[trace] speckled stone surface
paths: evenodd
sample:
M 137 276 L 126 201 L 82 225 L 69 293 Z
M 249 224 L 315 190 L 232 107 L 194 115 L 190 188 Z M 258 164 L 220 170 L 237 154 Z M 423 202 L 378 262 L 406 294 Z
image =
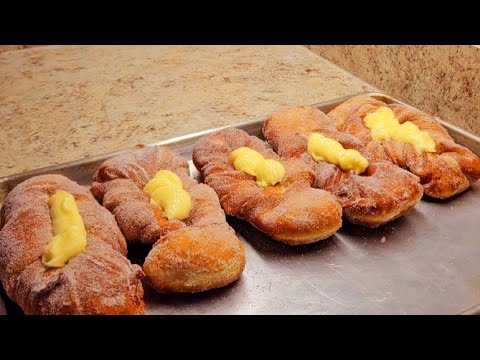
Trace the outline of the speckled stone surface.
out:
M 475 134 L 480 136 L 480 47 L 471 45 L 435 46 L 338 46 L 310 45 L 310 49 L 386 92 L 407 102 L 424 111 L 432 113 Z
M 0 176 L 2 176 L 131 147 L 140 143 L 149 143 L 194 132 L 261 117 L 284 107 L 312 103 L 376 89 L 301 46 L 48 46 L 0 53 Z
M 41 46 L 43 45 L 0 45 L 0 53 L 6 52 L 9 51 L 20 50 L 34 47 Z

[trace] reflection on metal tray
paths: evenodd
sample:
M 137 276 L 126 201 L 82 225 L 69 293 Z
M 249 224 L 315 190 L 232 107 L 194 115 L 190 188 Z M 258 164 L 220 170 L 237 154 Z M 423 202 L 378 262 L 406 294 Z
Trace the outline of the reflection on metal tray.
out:
M 368 229 L 346 223 L 335 235 L 324 241 L 309 246 L 291 247 L 273 241 L 244 222 L 233 218 L 227 219 L 244 241 L 247 254 L 247 264 L 241 279 L 228 287 L 199 294 L 161 295 L 145 286 L 146 313 L 155 314 L 411 314 L 442 314 L 475 313 L 480 311 L 480 238 L 478 234 L 478 210 L 480 206 L 480 185 L 476 184 L 466 192 L 445 201 L 424 199 L 407 215 L 377 229 Z M 10 190 L 19 183 L 32 176 L 48 173 L 60 173 L 88 187 L 95 170 L 104 160 L 121 152 L 117 152 L 6 177 L 0 179 L 0 206 Z M 184 157 L 190 160 L 193 146 L 197 139 L 218 128 L 151 144 L 168 146 Z M 456 141 L 480 155 L 480 138 L 440 120 Z M 235 125 L 251 134 L 262 138 L 261 129 L 264 118 Z M 326 113 L 350 97 L 314 104 Z M 368 94 L 388 103 L 402 103 L 391 97 L 377 92 Z M 18 309 L 1 292 L 9 313 L 18 313 Z M 198 178 L 198 173 L 190 161 L 191 172 Z M 0 298 L 0 314 L 4 308 Z

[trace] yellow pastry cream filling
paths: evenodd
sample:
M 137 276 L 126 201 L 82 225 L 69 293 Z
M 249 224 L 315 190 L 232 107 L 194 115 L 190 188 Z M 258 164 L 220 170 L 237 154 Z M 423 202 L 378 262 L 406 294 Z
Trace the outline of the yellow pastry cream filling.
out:
M 324 136 L 318 133 L 311 133 L 308 137 L 307 151 L 316 162 L 323 161 L 339 166 L 343 171 L 351 171 L 357 174 L 364 173 L 369 164 L 367 159 L 362 156 L 357 150 L 351 149 L 344 149 L 342 145 L 338 141 Z
M 52 268 L 59 268 L 64 266 L 70 259 L 84 251 L 87 245 L 86 232 L 85 226 L 73 195 L 63 190 L 57 190 L 50 198 L 48 202 L 51 216 L 54 235 L 45 247 L 42 258 L 42 262 L 45 267 Z
M 167 170 L 160 170 L 155 175 L 144 187 L 143 191 L 150 195 L 151 203 L 155 205 L 160 206 L 169 220 L 175 219 L 180 220 L 187 219 L 192 208 L 192 203 L 190 195 L 183 187 L 182 181 L 179 176 L 172 172 Z
M 435 143 L 428 133 L 427 131 L 421 131 L 416 125 L 409 121 L 400 124 L 393 111 L 387 107 L 379 107 L 376 111 L 365 116 L 364 121 L 365 125 L 371 130 L 371 135 L 374 140 L 380 142 L 387 140 L 393 140 L 412 145 L 418 153 L 424 152 L 436 152 Z
M 272 186 L 282 181 L 285 175 L 285 167 L 279 162 L 272 159 L 265 159 L 259 152 L 247 147 L 240 147 L 232 152 L 230 156 L 230 161 L 236 170 L 244 172 L 256 178 L 256 182 L 258 186 L 266 187 L 267 186 Z

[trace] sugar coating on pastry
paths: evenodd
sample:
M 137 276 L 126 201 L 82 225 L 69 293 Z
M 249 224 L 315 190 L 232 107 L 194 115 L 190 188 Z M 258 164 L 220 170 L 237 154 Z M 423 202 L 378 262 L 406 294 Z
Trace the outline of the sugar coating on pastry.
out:
M 20 306 L 26 314 L 138 314 L 144 311 L 142 280 L 143 273 L 138 265 L 132 265 L 126 258 L 126 243 L 112 215 L 105 209 L 101 207 L 86 189 L 61 175 L 42 175 L 27 180 L 15 187 L 8 195 L 2 208 L 2 229 L 0 233 L 0 278 L 8 296 Z M 72 258 L 64 267 L 56 269 L 46 269 L 40 260 L 45 246 L 52 237 L 53 232 L 49 209 L 47 202 L 51 195 L 59 188 L 74 195 L 87 232 L 87 247 L 83 252 Z
M 237 255 L 244 252 L 242 244 L 238 240 L 233 230 L 226 224 L 219 224 L 186 228 L 168 234 L 155 244 L 146 259 L 143 267 L 147 277 L 147 281 L 155 288 L 163 292 L 198 292 L 203 291 L 207 288 L 215 288 L 227 285 L 234 279 L 239 278 L 245 265 L 245 258 Z
M 330 237 L 341 225 L 341 208 L 333 196 L 327 192 L 312 188 L 314 177 L 313 171 L 299 159 L 282 159 L 270 149 L 267 149 L 264 142 L 257 138 L 249 135 L 242 130 L 230 128 L 206 136 L 198 140 L 194 147 L 192 158 L 196 167 L 204 176 L 205 183 L 214 189 L 218 196 L 221 204 L 227 214 L 246 220 L 254 226 L 278 241 L 294 245 L 299 245 L 313 242 Z M 247 147 L 260 153 L 264 158 L 279 161 L 285 167 L 285 174 L 282 181 L 274 186 L 261 187 L 256 184 L 255 177 L 244 172 L 236 170 L 230 161 L 230 155 L 236 148 Z
M 314 172 L 314 186 L 334 194 L 342 206 L 344 216 L 351 222 L 371 227 L 379 226 L 408 212 L 422 197 L 423 191 L 418 178 L 410 173 L 386 161 L 376 161 L 363 145 L 361 141 L 352 135 L 338 131 L 335 125 L 326 115 L 316 108 L 308 106 L 301 106 L 280 111 L 269 117 L 264 123 L 263 132 L 267 140 L 278 154 L 285 157 L 300 159 Z M 368 166 L 363 174 L 355 174 L 355 172 L 342 170 L 337 164 L 324 161 L 317 162 L 308 151 L 308 139 L 311 134 L 320 134 L 339 143 L 345 149 L 352 149 L 360 153 L 362 157 L 368 160 Z
M 143 265 L 146 275 L 146 281 L 159 292 L 199 292 L 227 285 L 237 280 L 243 271 L 245 264 L 245 252 L 242 244 L 228 225 L 217 196 L 211 188 L 190 178 L 187 161 L 169 149 L 157 146 L 147 147 L 140 146 L 126 153 L 105 161 L 96 172 L 91 190 L 95 197 L 114 215 L 127 241 L 131 243 L 138 242 L 154 246 L 148 255 Z M 168 183 L 174 182 L 186 192 L 191 202 L 191 207 L 186 218 L 179 219 L 169 218 L 162 207 L 153 203 L 143 188 L 160 172 L 169 178 Z M 204 236 L 202 242 L 198 237 L 200 229 L 206 229 L 209 238 Z M 227 249 L 220 263 L 217 257 L 219 249 Z M 183 258 L 182 265 L 173 270 L 170 264 L 179 263 Z M 216 267 L 206 266 L 216 262 Z M 149 185 L 146 190 L 151 190 Z
M 345 101 L 327 114 L 340 130 L 353 135 L 359 139 L 364 147 L 370 152 L 375 159 L 388 161 L 418 176 L 426 194 L 432 197 L 442 199 L 447 198 L 464 191 L 480 178 L 480 158 L 463 146 L 456 144 L 445 128 L 431 115 L 397 104 L 388 104 L 368 96 L 358 96 Z M 423 132 L 427 132 L 435 144 L 435 153 L 419 152 L 411 145 L 392 140 L 379 142 L 372 139 L 371 130 L 366 126 L 365 119 L 368 115 L 373 113 L 382 108 L 388 108 L 393 112 L 396 119 L 402 124 L 410 122 Z

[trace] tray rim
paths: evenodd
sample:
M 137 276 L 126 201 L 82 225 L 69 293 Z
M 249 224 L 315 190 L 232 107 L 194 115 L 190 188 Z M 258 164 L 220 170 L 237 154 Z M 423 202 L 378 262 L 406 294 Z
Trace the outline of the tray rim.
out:
M 19 178 L 29 178 L 42 173 L 59 170 L 63 168 L 81 165 L 87 162 L 92 162 L 101 160 L 105 160 L 111 157 L 127 152 L 134 147 L 128 148 L 106 153 L 53 165 L 38 168 L 19 173 L 16 173 L 0 177 L 0 184 L 9 182 Z M 182 135 L 177 137 L 170 138 L 147 144 L 144 146 L 156 146 L 160 145 L 164 146 L 197 137 L 204 136 L 208 134 L 228 128 L 235 127 L 245 127 L 250 125 L 254 125 L 267 119 L 269 115 L 237 123 L 191 133 Z M 333 99 L 318 102 L 309 106 L 316 107 L 323 107 L 335 104 L 339 104 L 352 98 L 358 96 L 362 96 L 383 97 L 389 100 L 418 111 L 420 110 L 394 97 L 382 92 L 363 92 L 355 94 Z M 438 117 L 434 117 L 440 124 L 446 128 L 460 134 L 474 142 L 480 143 L 480 137 L 473 134 L 462 128 L 447 122 Z

